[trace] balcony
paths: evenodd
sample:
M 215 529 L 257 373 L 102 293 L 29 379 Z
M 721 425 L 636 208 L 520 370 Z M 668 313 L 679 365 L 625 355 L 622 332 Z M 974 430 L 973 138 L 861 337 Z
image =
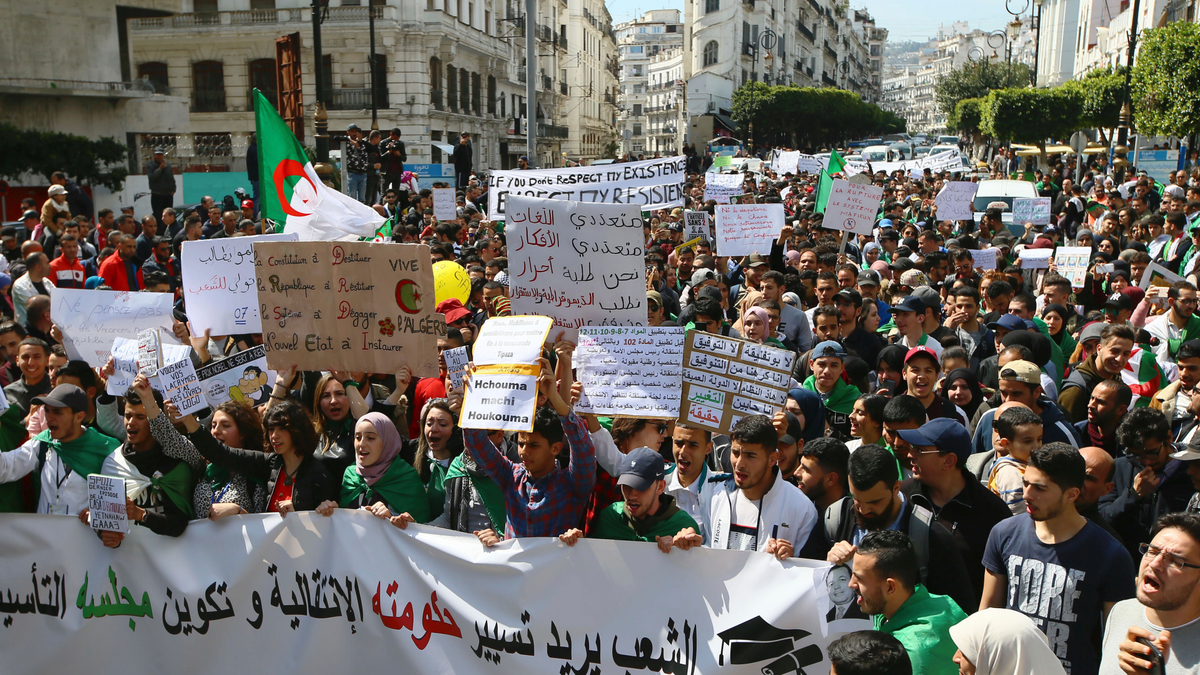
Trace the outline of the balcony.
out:
M 527 80 L 527 74 L 525 69 L 521 68 L 518 72 L 518 82 L 524 84 Z
M 615 104 L 613 96 L 611 93 L 604 93 L 604 102 L 610 104 Z
M 542 123 L 538 122 L 538 136 L 544 138 L 567 139 L 569 136 L 569 129 L 564 126 Z
M 568 46 L 567 36 L 565 32 L 563 32 L 558 35 L 557 42 L 557 47 L 565 52 L 569 51 Z
M 192 91 L 190 112 L 226 112 L 226 92 L 222 89 L 220 90 Z
M 431 103 L 434 109 L 438 111 L 443 110 L 443 89 L 435 89 L 431 91 Z
M 163 17 L 134 18 L 129 21 L 130 29 L 136 31 L 151 31 L 201 29 L 220 29 L 226 26 L 264 26 L 288 23 L 312 23 L 309 7 L 302 8 L 225 11 L 202 13 L 184 13 Z M 341 6 L 328 8 L 325 23 L 352 22 L 368 22 L 369 6 Z M 398 7 L 379 5 L 376 10 L 376 19 L 396 20 Z
M 174 93 L 168 88 L 157 89 L 146 79 L 136 80 L 131 82 L 113 81 L 89 81 L 56 79 L 14 78 L 0 77 L 0 93 L 58 97 L 71 96 L 106 98 L 110 99 L 148 97 L 156 93 L 170 95 Z
M 836 80 L 825 73 L 823 73 L 821 78 L 822 82 L 828 85 L 832 86 L 836 86 Z
M 332 88 L 325 91 L 328 110 L 362 110 L 371 108 L 371 88 Z M 386 89 L 381 88 L 376 97 L 376 108 L 383 109 L 388 108 L 388 94 Z
M 560 93 L 565 96 L 568 95 L 568 85 L 565 81 L 561 81 L 559 84 Z
M 837 53 L 829 43 L 828 41 L 825 41 L 823 46 L 824 52 L 836 61 L 837 59 Z
M 818 0 L 808 0 L 809 4 L 819 13 L 824 13 L 824 8 Z
M 796 25 L 797 31 L 807 38 L 810 43 L 815 42 L 815 36 L 812 30 L 807 27 L 801 20 L 797 20 Z
M 543 75 L 541 78 L 541 86 L 543 90 L 548 91 L 553 91 L 553 81 L 551 77 Z

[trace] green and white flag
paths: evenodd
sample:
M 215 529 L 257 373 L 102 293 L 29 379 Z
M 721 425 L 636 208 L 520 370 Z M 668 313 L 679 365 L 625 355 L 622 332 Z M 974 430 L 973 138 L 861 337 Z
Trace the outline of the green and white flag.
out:
M 816 205 L 814 211 L 823 215 L 830 196 L 832 185 L 833 175 L 844 171 L 845 166 L 845 162 L 836 151 L 831 151 L 828 166 L 821 171 L 818 184 Z
M 261 194 L 261 210 L 264 218 L 276 222 L 278 232 L 298 234 L 301 241 L 327 241 L 351 237 L 374 237 L 377 227 L 386 220 L 370 207 L 322 183 L 301 144 L 269 101 L 255 88 L 254 104 L 258 149 L 259 176 L 263 183 Z

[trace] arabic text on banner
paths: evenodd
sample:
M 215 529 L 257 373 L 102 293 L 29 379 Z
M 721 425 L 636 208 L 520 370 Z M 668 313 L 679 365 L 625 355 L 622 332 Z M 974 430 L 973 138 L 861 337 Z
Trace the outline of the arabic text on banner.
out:
M 770 252 L 772 243 L 778 238 L 783 228 L 785 215 L 783 204 L 734 204 L 716 206 L 717 231 L 717 254 L 723 256 L 743 256 L 758 252 L 766 256 Z
M 822 224 L 825 228 L 841 230 L 862 235 L 870 235 L 878 212 L 884 189 L 873 185 L 861 185 L 848 180 L 834 179 Z
M 972 220 L 974 211 L 973 206 L 974 197 L 978 189 L 978 183 L 963 181 L 951 181 L 945 183 L 943 188 L 935 198 L 936 216 L 938 221 L 961 220 Z
M 173 320 L 172 311 L 173 296 L 169 293 L 138 293 L 61 288 L 55 290 L 51 305 L 51 318 L 63 333 L 65 349 L 72 360 L 86 360 L 92 367 L 103 367 L 107 362 L 114 338 L 121 337 L 134 340 L 141 330 L 157 327 L 163 329 L 163 341 L 176 343 L 172 329 Z
M 182 286 L 189 319 L 193 331 L 198 335 L 211 328 L 211 335 L 245 334 L 262 332 L 262 324 L 259 315 L 253 243 L 257 241 L 298 241 L 298 234 L 292 233 L 215 239 L 183 243 L 181 252 Z
M 973 267 L 986 270 L 991 269 L 997 269 L 998 265 L 998 253 L 999 249 L 993 248 L 979 250 L 970 250 L 973 260 Z
M 741 173 L 717 173 L 706 176 L 705 184 L 704 201 L 714 200 L 719 204 L 728 204 L 731 197 L 742 194 L 745 190 L 744 185 L 745 179 Z
M 832 606 L 823 583 L 828 564 L 793 558 L 783 562 L 761 553 L 699 548 L 665 555 L 650 543 L 583 539 L 569 549 L 553 538 L 519 539 L 484 550 L 473 535 L 413 524 L 405 532 L 368 513 L 338 509 L 331 518 L 311 512 L 233 516 L 219 522 L 193 521 L 181 537 L 166 537 L 133 527 L 117 552 L 103 547 L 91 529 L 74 518 L 6 514 L 0 517 L 0 610 L 6 626 L 0 633 L 6 675 L 97 671 L 97 664 L 119 664 L 122 675 L 161 675 L 167 655 L 173 674 L 240 672 L 269 655 L 284 655 L 310 672 L 484 673 L 498 675 L 575 671 L 608 675 L 678 675 L 828 672 L 827 644 L 842 631 L 871 627 L 868 622 L 825 621 Z M 586 579 L 583 595 L 553 591 L 578 587 Z
M 678 418 L 682 381 L 683 327 L 589 327 L 580 329 L 579 343 L 574 355 L 578 381 L 582 383 L 582 394 L 575 410 L 606 416 Z
M 488 213 L 494 220 L 505 220 L 507 196 L 514 195 L 572 201 L 631 205 L 642 211 L 683 205 L 683 183 L 685 179 L 686 157 L 679 156 L 636 162 L 595 166 L 571 167 L 562 169 L 493 171 L 489 173 L 489 198 Z
M 678 421 L 721 433 L 728 433 L 744 415 L 772 415 L 784 405 L 790 383 L 795 354 L 789 351 L 747 341 L 692 330 L 686 335 L 683 362 L 683 393 Z
M 548 316 L 554 318 L 556 329 L 566 329 L 566 339 L 574 341 L 577 328 L 588 325 L 644 325 L 647 320 L 643 220 L 637 207 L 611 204 L 596 204 L 514 196 L 509 197 L 506 226 L 509 285 L 513 313 Z
M 456 192 L 454 188 L 433 188 L 433 200 L 434 218 L 440 221 L 445 220 L 453 222 L 457 217 Z
M 359 242 L 259 242 L 254 245 L 261 266 L 257 268 L 258 297 L 267 359 L 272 369 L 283 370 L 294 364 L 301 370 L 344 370 L 354 372 L 390 373 L 408 364 L 414 377 L 431 376 L 439 372 L 435 338 L 446 334 L 445 318 L 435 311 L 433 274 L 427 245 Z
M 1016 224 L 1032 223 L 1045 225 L 1051 222 L 1052 199 L 1048 197 L 1040 197 L 1036 198 L 1015 198 L 1012 205 L 1013 221 Z

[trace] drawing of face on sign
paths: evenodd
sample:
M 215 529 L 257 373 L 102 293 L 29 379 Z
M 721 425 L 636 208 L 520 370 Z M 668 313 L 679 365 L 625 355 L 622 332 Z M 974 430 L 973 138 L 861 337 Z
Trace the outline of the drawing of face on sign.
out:
M 252 401 L 256 404 L 266 402 L 270 394 L 270 390 L 267 384 L 268 377 L 266 373 L 256 366 L 248 366 L 244 371 L 236 387 L 246 399 Z

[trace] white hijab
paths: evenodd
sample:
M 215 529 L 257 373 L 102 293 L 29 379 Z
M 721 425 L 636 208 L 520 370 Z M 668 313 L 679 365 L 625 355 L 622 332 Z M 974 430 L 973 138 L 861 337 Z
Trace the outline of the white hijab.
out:
M 963 654 L 975 667 L 976 675 L 1066 675 L 1059 660 L 1050 649 L 1046 637 L 1027 616 L 1018 612 L 1006 609 L 990 608 L 976 613 L 949 629 L 951 637 Z

